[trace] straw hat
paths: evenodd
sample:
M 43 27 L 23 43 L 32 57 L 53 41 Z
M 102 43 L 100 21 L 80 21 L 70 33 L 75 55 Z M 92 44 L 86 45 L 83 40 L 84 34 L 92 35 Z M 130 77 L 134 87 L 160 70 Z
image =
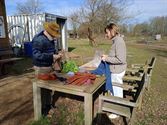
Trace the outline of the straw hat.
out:
M 59 26 L 56 22 L 45 22 L 43 26 L 44 26 L 44 28 L 51 36 L 56 37 L 60 37 Z

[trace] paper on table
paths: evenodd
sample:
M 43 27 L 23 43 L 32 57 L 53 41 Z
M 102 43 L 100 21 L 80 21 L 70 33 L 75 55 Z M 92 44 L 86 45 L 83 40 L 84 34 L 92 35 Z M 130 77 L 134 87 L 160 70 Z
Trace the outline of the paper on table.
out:
M 101 61 L 101 57 L 104 53 L 104 51 L 102 50 L 96 50 L 95 53 L 93 60 L 92 60 L 89 62 L 79 67 L 80 69 L 84 69 L 93 70 L 97 68 Z

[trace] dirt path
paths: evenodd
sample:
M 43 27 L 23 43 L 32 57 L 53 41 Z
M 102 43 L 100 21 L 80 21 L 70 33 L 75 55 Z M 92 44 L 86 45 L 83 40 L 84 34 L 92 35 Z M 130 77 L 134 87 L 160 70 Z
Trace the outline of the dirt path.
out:
M 34 78 L 33 77 L 32 73 L 31 73 L 20 76 L 14 76 L 5 78 L 0 80 L 0 125 L 24 125 L 28 122 L 33 119 L 33 111 L 32 92 L 32 85 L 30 79 Z

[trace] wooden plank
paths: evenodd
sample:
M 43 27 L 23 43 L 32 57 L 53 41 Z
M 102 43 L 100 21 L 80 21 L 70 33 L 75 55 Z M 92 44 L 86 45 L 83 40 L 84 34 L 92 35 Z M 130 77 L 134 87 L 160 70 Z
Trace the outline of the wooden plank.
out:
M 58 80 L 52 81 L 36 80 L 34 80 L 38 82 L 38 86 L 40 87 L 54 90 L 59 91 L 60 88 L 61 92 L 63 90 L 65 92 L 73 91 L 78 92 L 93 93 L 103 85 L 105 80 L 105 77 L 99 77 L 95 80 L 94 84 L 86 85 L 82 85 L 82 86 L 67 84 L 67 85 L 62 82 Z
M 123 90 L 129 91 L 136 92 L 135 88 L 136 87 L 131 85 L 125 84 L 123 82 L 123 84 L 112 82 L 112 85 L 115 86 L 123 88 Z
M 35 120 L 39 120 L 41 116 L 41 90 L 34 81 L 33 86 L 33 98 L 34 112 L 34 116 Z
M 80 86 L 74 85 L 68 84 L 70 85 L 66 85 L 62 82 L 57 80 L 54 81 L 50 81 L 38 80 L 38 86 L 39 86 L 43 88 L 51 89 L 52 90 L 63 89 L 67 91 L 74 91 L 83 92 L 87 86 Z
M 0 56 L 11 55 L 13 54 L 13 51 L 11 50 L 2 50 L 4 51 L 0 51 Z
M 127 106 L 136 107 L 139 105 L 134 102 L 131 102 L 126 100 L 123 98 L 118 97 L 114 96 L 104 96 L 100 95 L 99 98 L 99 99 L 111 102 L 124 105 Z
M 104 76 L 100 76 L 99 78 L 98 76 L 94 82 L 95 83 L 88 86 L 86 87 L 88 88 L 85 88 L 84 92 L 89 93 L 93 93 L 103 85 L 105 84 L 105 77 Z
M 131 111 L 130 107 L 127 107 L 123 105 L 113 104 L 114 103 L 103 102 L 103 103 L 102 111 L 105 111 L 114 113 L 119 115 L 128 117 L 129 119 L 131 116 Z
M 1 63 L 14 62 L 12 61 L 22 60 L 24 58 L 10 58 L 6 59 L 1 59 L 0 62 Z
M 135 72 L 133 73 L 139 72 L 139 69 L 133 68 L 128 68 L 127 67 L 126 72 Z
M 151 80 L 152 72 L 153 69 L 156 61 L 156 58 L 154 57 L 152 57 L 151 61 L 147 70 L 146 79 L 145 86 L 146 90 L 148 90 L 149 92 Z
M 145 64 L 132 64 L 131 67 L 137 69 L 144 68 L 145 65 L 149 66 L 147 67 L 149 68 L 153 68 L 155 64 L 156 58 L 154 57 L 153 56 L 150 60 L 150 62 Z
M 136 81 L 141 81 L 143 76 L 143 72 L 141 75 L 142 76 L 137 77 L 139 76 L 125 76 L 124 75 L 123 80 Z
M 132 66 L 144 66 L 146 64 L 137 63 L 136 64 L 132 64 Z
M 156 58 L 154 57 L 152 57 L 150 63 L 149 64 L 149 68 L 153 68 L 155 64 L 156 60 Z
M 93 102 L 92 104 L 93 98 L 92 96 L 94 95 L 85 93 L 84 100 L 84 107 L 85 119 L 84 117 L 85 121 L 85 125 L 92 125 L 93 111 L 92 106 L 93 108 Z

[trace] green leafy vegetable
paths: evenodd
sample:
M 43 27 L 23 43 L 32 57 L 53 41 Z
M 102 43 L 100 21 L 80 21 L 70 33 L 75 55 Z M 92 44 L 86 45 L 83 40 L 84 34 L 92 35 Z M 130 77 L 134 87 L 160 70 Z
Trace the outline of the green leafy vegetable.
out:
M 66 73 L 70 71 L 73 72 L 78 72 L 79 69 L 75 62 L 75 61 L 70 60 L 66 62 L 63 64 L 63 67 L 62 72 Z

